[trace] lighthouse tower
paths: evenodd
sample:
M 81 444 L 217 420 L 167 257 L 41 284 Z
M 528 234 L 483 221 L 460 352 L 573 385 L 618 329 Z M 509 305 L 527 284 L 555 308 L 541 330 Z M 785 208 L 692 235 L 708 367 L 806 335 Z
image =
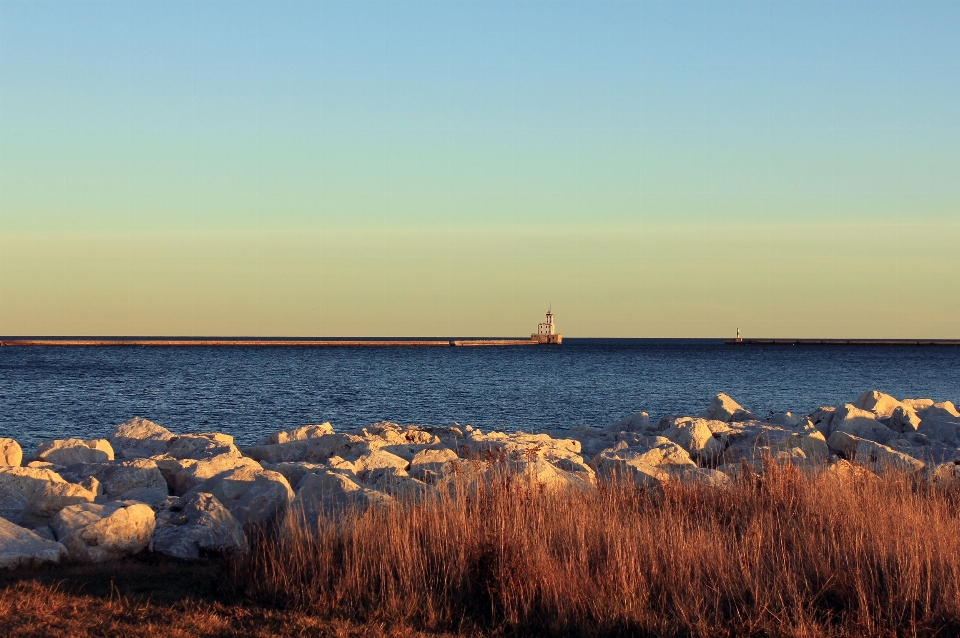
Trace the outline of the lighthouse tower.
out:
M 556 329 L 551 308 L 546 314 L 546 321 L 538 324 L 538 329 L 537 333 L 531 335 L 532 340 L 542 344 L 560 344 L 562 341 L 562 335 L 556 333 Z

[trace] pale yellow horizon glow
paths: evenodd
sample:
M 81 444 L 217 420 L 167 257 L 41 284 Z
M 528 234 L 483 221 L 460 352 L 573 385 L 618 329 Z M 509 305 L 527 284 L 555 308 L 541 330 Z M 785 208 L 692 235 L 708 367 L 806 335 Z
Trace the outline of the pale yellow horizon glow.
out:
M 560 331 L 567 337 L 730 337 L 738 327 L 748 337 L 847 338 L 956 338 L 960 332 L 960 298 L 956 294 L 955 246 L 960 242 L 960 221 L 844 222 L 807 225 L 794 222 L 739 223 L 732 227 L 718 222 L 540 228 L 535 226 L 288 231 L 130 233 L 0 233 L 0 335 L 286 336 L 526 336 L 552 302 Z

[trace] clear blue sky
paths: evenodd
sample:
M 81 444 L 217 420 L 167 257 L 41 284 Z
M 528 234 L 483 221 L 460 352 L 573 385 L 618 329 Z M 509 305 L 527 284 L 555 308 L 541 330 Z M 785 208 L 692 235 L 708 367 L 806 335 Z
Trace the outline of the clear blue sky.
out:
M 561 331 L 572 336 L 726 336 L 740 326 L 747 336 L 960 337 L 960 2 L 414 2 L 0 2 L 0 334 L 520 335 L 529 332 L 552 301 Z

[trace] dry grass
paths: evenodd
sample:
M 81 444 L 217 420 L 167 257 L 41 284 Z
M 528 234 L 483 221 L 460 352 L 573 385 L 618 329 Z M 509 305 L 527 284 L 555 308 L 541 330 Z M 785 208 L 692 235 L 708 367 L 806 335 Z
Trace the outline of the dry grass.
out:
M 431 630 L 488 630 L 521 633 L 611 635 L 917 636 L 956 635 L 960 630 L 960 530 L 955 493 L 939 491 L 907 476 L 891 474 L 880 480 L 842 483 L 825 475 L 805 475 L 792 466 L 768 466 L 761 480 L 745 473 L 734 489 L 674 485 L 659 493 L 621 484 L 606 485 L 594 493 L 535 494 L 507 477 L 470 498 L 446 498 L 349 514 L 338 521 L 321 520 L 314 531 L 290 522 L 279 540 L 271 541 L 233 567 L 248 596 L 262 604 L 359 622 L 395 623 Z
M 495 481 L 478 494 L 350 513 L 308 531 L 291 520 L 276 539 L 261 541 L 255 553 L 232 562 L 184 563 L 147 556 L 111 565 L 62 567 L 0 575 L 0 636 L 296 636 L 415 636 L 421 633 L 706 636 L 948 636 L 960 634 L 960 494 L 894 473 L 876 481 L 839 483 L 824 476 L 805 476 L 792 467 L 770 465 L 762 478 L 745 477 L 732 489 L 671 485 L 660 493 L 609 483 L 593 493 L 534 494 L 510 476 Z

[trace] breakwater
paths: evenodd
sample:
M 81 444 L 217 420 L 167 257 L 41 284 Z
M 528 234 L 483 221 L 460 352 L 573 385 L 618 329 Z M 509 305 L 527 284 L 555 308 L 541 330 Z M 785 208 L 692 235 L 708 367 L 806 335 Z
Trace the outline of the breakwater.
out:
M 439 347 L 462 346 L 504 346 L 537 345 L 537 341 L 530 339 L 346 339 L 272 338 L 268 339 L 256 338 L 6 338 L 0 340 L 0 346 L 15 347 L 49 347 L 53 346 L 74 347 L 114 347 L 118 346 L 137 347 L 214 347 L 220 346 L 237 347 Z
M 728 345 L 880 345 L 903 346 L 960 346 L 960 340 L 900 339 L 772 339 L 732 339 L 724 342 Z

